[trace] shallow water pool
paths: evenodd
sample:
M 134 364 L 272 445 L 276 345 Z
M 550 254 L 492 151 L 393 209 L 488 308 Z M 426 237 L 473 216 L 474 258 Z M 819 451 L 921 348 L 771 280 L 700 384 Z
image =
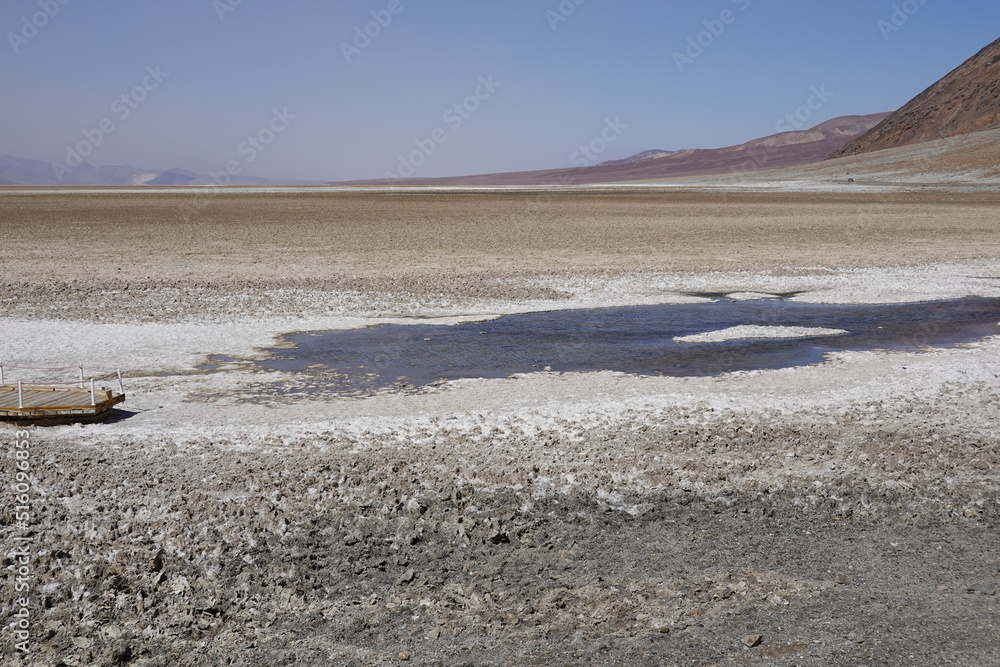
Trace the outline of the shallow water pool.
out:
M 567 310 L 510 315 L 493 320 L 456 325 L 382 325 L 354 330 L 295 333 L 285 337 L 289 346 L 272 350 L 266 359 L 255 362 L 266 369 L 311 376 L 310 385 L 318 390 L 351 393 L 422 387 L 460 378 L 497 378 L 529 372 L 614 371 L 643 375 L 708 376 L 739 370 L 784 368 L 820 362 L 828 352 L 872 349 L 917 350 L 926 346 L 949 346 L 1000 334 L 1000 299 L 972 298 L 944 301 L 881 305 L 835 305 L 792 302 L 782 297 L 746 302 L 721 297 L 704 303 Z M 679 343 L 674 338 L 743 325 L 840 329 L 849 333 L 801 338 L 735 340 L 704 343 Z

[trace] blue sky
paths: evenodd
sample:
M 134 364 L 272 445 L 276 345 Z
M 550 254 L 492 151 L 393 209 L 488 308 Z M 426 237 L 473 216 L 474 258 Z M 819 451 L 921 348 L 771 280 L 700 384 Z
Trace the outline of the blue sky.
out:
M 235 161 L 245 173 L 274 178 L 332 180 L 377 178 L 400 168 L 400 155 L 418 177 L 569 166 L 578 147 L 601 135 L 610 118 L 621 128 L 600 159 L 616 159 L 644 150 L 723 146 L 774 133 L 778 122 L 806 102 L 814 86 L 833 93 L 808 120 L 809 126 L 839 115 L 894 110 L 1000 35 L 1000 3 L 990 0 L 343 0 L 334 3 L 315 0 L 175 0 L 160 2 L 128 0 L 6 0 L 0 8 L 1 153 L 50 161 L 65 159 L 67 148 L 92 140 L 91 163 L 216 171 Z

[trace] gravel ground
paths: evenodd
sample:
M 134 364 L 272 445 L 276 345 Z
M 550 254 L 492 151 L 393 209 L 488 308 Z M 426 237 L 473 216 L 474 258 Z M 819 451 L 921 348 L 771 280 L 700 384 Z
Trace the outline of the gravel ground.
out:
M 558 305 L 580 291 L 565 285 L 581 280 L 625 283 L 611 301 L 619 301 L 672 284 L 680 289 L 709 272 L 807 278 L 833 270 L 884 269 L 944 263 L 963 264 L 1000 257 L 999 194 L 812 194 L 700 192 L 646 192 L 534 194 L 448 193 L 206 193 L 202 190 L 149 194 L 120 192 L 24 194 L 11 189 L 0 193 L 0 301 L 8 318 L 165 322 L 216 317 L 225 322 L 246 316 L 296 318 L 320 315 L 467 312 L 528 303 Z M 744 280 L 734 280 L 730 289 L 739 290 Z
M 239 365 L 209 373 L 194 368 L 210 353 L 252 354 L 282 332 L 441 316 L 445 322 L 542 307 L 660 302 L 700 298 L 707 292 L 805 292 L 803 299 L 874 302 L 979 294 L 998 290 L 1000 229 L 993 195 L 766 196 L 702 193 L 545 197 L 541 212 L 517 218 L 532 199 L 477 195 L 228 197 L 177 214 L 190 194 L 0 195 L 2 313 L 0 359 L 26 365 L 128 366 L 128 401 L 113 423 L 29 430 L 31 529 L 14 524 L 14 444 L 6 446 L 0 526 L 9 578 L 0 595 L 5 627 L 17 605 L 15 537 L 30 537 L 31 656 L 19 660 L 11 627 L 0 632 L 4 664 L 134 665 L 586 665 L 998 665 L 1000 602 L 1000 339 L 922 353 L 839 353 L 820 366 L 702 378 L 642 378 L 611 373 L 526 375 L 502 380 L 464 380 L 420 393 L 362 397 L 293 396 L 260 404 L 260 389 L 289 378 Z

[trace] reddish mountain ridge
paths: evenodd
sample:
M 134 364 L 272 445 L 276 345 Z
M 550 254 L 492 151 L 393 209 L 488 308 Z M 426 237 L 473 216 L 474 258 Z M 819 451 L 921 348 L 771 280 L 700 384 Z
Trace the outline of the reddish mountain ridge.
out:
M 625 159 L 609 161 L 592 166 L 532 171 L 421 179 L 417 178 L 401 180 L 395 183 L 406 185 L 454 186 L 459 185 L 512 185 L 517 186 L 594 184 L 742 173 L 820 162 L 832 151 L 866 132 L 889 114 L 882 113 L 863 116 L 847 116 L 836 118 L 806 130 L 780 133 L 735 146 L 713 149 L 695 149 L 671 151 L 659 150 L 646 151 Z M 385 184 L 385 180 L 356 182 L 360 184 Z
M 831 154 L 830 158 L 844 157 L 962 135 L 1000 126 L 1000 39 L 998 39 L 909 102 L 862 136 Z

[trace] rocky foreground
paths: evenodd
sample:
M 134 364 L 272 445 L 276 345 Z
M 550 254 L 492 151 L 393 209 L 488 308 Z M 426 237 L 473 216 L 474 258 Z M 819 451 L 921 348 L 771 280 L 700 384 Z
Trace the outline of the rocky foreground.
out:
M 996 664 L 1000 613 L 1000 496 L 998 490 L 1000 398 L 997 384 L 944 389 L 932 401 L 905 399 L 794 413 L 668 409 L 584 427 L 570 423 L 539 432 L 513 420 L 505 428 L 440 425 L 403 433 L 277 439 L 250 447 L 237 441 L 71 440 L 31 432 L 38 515 L 31 534 L 35 555 L 34 664 L 76 665 L 334 664 L 338 665 L 761 664 Z M 16 661 L 11 641 L 4 641 L 4 661 Z M 14 519 L 6 508 L 1 519 L 9 535 Z M 3 608 L 12 605 L 11 587 L 4 588 Z

